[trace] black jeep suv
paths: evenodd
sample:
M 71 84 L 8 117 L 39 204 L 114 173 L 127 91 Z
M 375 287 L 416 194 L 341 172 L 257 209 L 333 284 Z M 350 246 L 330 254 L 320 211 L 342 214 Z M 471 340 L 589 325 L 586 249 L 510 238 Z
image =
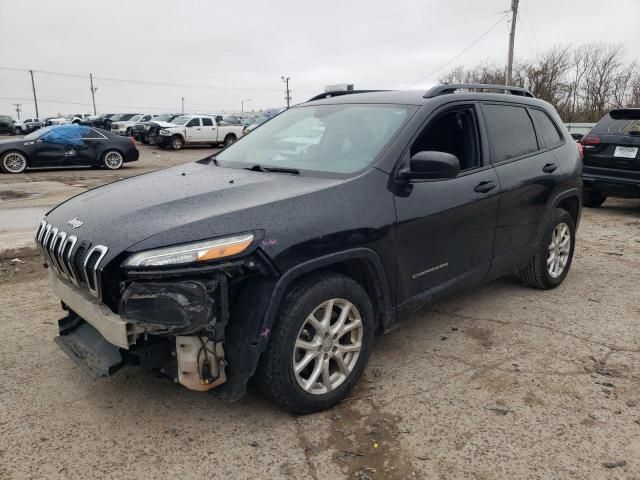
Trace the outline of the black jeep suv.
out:
M 577 147 L 552 107 L 521 88 L 463 84 L 438 86 L 427 92 L 393 91 L 320 95 L 271 119 L 254 132 L 214 156 L 200 161 L 119 181 L 78 195 L 50 211 L 38 230 L 37 241 L 48 266 L 52 285 L 68 315 L 59 321 L 58 345 L 93 376 L 108 376 L 127 363 L 161 372 L 192 390 L 215 389 L 227 401 L 242 397 L 251 378 L 271 400 L 294 412 L 312 412 L 330 407 L 346 396 L 365 368 L 375 333 L 384 332 L 424 304 L 517 270 L 527 285 L 544 290 L 558 286 L 570 269 L 581 208 L 581 159 Z M 509 93 L 480 93 L 487 88 Z
M 585 136 L 580 141 L 584 149 L 584 169 L 583 173 L 584 189 L 584 205 L 588 207 L 600 207 L 608 196 L 612 196 L 636 198 L 640 197 L 640 108 L 631 108 L 613 110 L 609 113 Z

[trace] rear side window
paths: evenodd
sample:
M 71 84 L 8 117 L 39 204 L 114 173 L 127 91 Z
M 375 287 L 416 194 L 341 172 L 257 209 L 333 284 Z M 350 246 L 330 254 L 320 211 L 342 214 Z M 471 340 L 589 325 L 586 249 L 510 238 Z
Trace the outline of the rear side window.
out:
M 202 125 L 205 126 L 213 126 L 213 122 L 211 118 L 202 118 Z
M 537 142 L 532 122 L 525 108 L 516 106 L 507 105 L 485 104 L 482 108 L 487 130 L 493 147 L 494 154 L 493 163 L 504 161 L 538 151 Z
M 640 110 L 636 111 L 622 110 L 620 111 L 614 111 L 607 115 L 592 129 L 591 133 L 601 135 L 605 135 L 609 134 L 614 135 L 637 135 L 640 130 Z
M 545 112 L 537 109 L 531 109 L 529 110 L 535 124 L 536 128 L 546 147 L 551 148 L 555 147 L 561 144 L 563 140 L 558 130 L 553 122 Z

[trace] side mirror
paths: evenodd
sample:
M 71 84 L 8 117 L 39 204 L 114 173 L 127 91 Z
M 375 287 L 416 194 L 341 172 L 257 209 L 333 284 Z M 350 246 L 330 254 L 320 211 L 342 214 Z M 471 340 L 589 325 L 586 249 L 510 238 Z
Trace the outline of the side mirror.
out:
M 420 151 L 413 155 L 410 160 L 410 166 L 409 171 L 404 172 L 404 178 L 415 179 L 448 179 L 456 177 L 460 170 L 460 163 L 458 158 L 454 155 L 445 152 L 435 151 Z

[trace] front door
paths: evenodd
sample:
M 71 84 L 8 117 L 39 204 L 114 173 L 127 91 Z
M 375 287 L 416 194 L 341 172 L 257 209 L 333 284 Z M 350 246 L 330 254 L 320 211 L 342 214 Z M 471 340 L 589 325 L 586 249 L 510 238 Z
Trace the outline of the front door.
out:
M 397 231 L 397 253 L 398 259 L 397 286 L 399 303 L 412 304 L 414 300 L 420 302 L 482 281 L 490 269 L 500 191 L 498 177 L 483 151 L 478 123 L 477 106 L 462 104 L 441 110 L 426 125 L 416 138 L 402 160 L 408 165 L 410 156 L 420 151 L 441 151 L 456 155 L 460 161 L 461 170 L 456 178 L 441 180 L 414 180 L 404 188 L 399 183 L 395 200 L 398 224 Z
M 90 130 L 88 127 L 77 126 L 65 126 L 54 128 L 42 137 L 37 140 L 38 147 L 32 159 L 32 167 L 53 167 L 57 168 L 61 167 L 84 166 L 93 165 L 92 159 L 95 154 L 95 149 L 91 142 L 82 137 L 82 133 L 84 129 Z

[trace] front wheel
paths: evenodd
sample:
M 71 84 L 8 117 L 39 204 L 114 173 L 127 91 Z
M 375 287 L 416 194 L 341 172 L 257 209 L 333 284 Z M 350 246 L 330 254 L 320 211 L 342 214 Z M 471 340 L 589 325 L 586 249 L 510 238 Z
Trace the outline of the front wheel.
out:
M 0 164 L 0 168 L 4 173 L 15 174 L 23 173 L 27 167 L 27 160 L 25 155 L 19 152 L 6 152 L 1 158 Z
M 520 277 L 525 284 L 531 287 L 541 289 L 550 289 L 559 286 L 567 275 L 571 266 L 575 243 L 575 224 L 572 217 L 567 211 L 558 208 L 554 210 L 551 219 L 543 237 L 542 242 L 537 253 L 523 269 L 519 271 Z
M 184 140 L 180 136 L 176 135 L 171 139 L 171 145 L 174 150 L 179 150 L 183 148 L 184 144 Z
M 119 152 L 114 150 L 110 150 L 105 153 L 103 157 L 103 165 L 108 169 L 112 170 L 116 170 L 121 168 L 124 162 L 123 155 Z
M 263 393 L 274 402 L 294 413 L 310 413 L 330 408 L 347 396 L 365 368 L 373 341 L 375 326 L 372 304 L 365 290 L 352 278 L 334 273 L 324 273 L 311 276 L 298 283 L 286 294 L 279 312 L 279 317 L 271 335 L 269 344 L 261 359 L 256 378 Z

